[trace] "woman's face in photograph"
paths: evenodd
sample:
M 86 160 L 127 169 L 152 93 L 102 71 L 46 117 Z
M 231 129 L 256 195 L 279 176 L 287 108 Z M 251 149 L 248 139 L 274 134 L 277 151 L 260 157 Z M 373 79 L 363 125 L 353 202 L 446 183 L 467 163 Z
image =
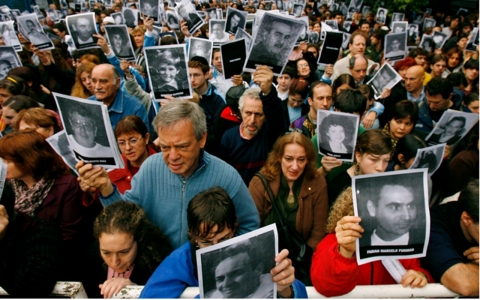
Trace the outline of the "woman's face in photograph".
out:
M 329 139 L 330 142 L 334 143 L 338 143 L 339 144 L 344 142 L 345 136 L 344 128 L 341 126 L 337 125 L 333 125 L 328 128 L 327 135 Z
M 168 83 L 174 80 L 178 72 L 178 71 L 175 65 L 161 63 L 159 69 L 160 76 L 162 80 L 163 81 L 167 83 Z

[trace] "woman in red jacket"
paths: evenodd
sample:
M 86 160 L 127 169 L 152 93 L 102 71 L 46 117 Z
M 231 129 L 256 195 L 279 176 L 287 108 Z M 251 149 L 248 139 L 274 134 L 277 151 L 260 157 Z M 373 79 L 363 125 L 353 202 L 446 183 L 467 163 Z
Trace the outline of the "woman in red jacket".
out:
M 317 291 L 324 296 L 328 297 L 337 296 L 349 293 L 358 285 L 396 284 L 396 282 L 383 265 L 381 261 L 376 261 L 358 266 L 355 254 L 356 241 L 364 231 L 360 224 L 361 219 L 354 214 L 352 195 L 352 188 L 350 187 L 340 194 L 332 208 L 327 223 L 327 235 L 318 245 L 312 259 L 311 276 L 312 283 Z M 433 281 L 431 275 L 421 267 L 419 258 L 413 259 L 400 259 L 399 261 L 407 271 L 403 276 L 400 282 L 403 287 L 420 288 Z
M 115 129 L 115 135 L 125 164 L 125 168 L 112 170 L 108 173 L 111 181 L 116 185 L 118 189 L 122 194 L 131 188 L 131 181 L 133 177 L 138 171 L 142 163 L 151 155 L 157 153 L 154 145 L 150 141 L 150 136 L 147 127 L 141 119 L 137 116 L 131 115 L 132 116 L 127 116 L 120 120 Z

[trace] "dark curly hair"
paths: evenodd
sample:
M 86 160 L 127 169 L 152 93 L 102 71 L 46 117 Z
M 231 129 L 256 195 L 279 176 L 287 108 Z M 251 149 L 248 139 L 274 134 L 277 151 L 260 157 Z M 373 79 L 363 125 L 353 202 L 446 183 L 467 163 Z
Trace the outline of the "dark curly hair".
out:
M 159 228 L 153 225 L 147 218 L 143 209 L 134 203 L 126 201 L 118 201 L 104 208 L 100 214 L 95 220 L 93 228 L 94 238 L 98 240 L 102 233 L 110 234 L 119 233 L 126 233 L 131 235 L 137 243 L 138 248 L 135 260 L 135 264 L 141 268 L 145 268 L 149 270 L 153 273 L 158 266 L 171 252 L 172 248 L 168 240 L 162 233 Z

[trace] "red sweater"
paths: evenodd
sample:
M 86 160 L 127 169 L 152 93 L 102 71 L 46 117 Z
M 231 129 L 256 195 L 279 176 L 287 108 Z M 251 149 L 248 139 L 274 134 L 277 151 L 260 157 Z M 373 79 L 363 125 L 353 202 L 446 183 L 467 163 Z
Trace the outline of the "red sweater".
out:
M 354 289 L 357 285 L 368 285 L 397 284 L 385 268 L 381 261 L 375 261 L 359 266 L 357 264 L 355 255 L 351 258 L 346 258 L 338 252 L 338 244 L 335 234 L 331 233 L 326 236 L 317 246 L 316 250 L 313 256 L 311 270 L 311 278 L 313 285 L 317 291 L 324 296 L 329 297 L 343 295 L 348 293 Z M 427 276 L 429 283 L 435 282 L 427 270 L 421 267 L 419 259 L 403 259 L 398 261 L 404 266 L 406 270 L 410 269 L 422 272 Z

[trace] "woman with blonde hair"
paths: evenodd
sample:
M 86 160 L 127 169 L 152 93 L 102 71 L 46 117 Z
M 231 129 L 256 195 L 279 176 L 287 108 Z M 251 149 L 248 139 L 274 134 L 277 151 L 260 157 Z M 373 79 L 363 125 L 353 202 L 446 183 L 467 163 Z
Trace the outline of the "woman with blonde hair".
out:
M 327 234 L 317 247 L 312 260 L 311 277 L 313 285 L 318 292 L 324 296 L 328 297 L 344 295 L 351 291 L 358 285 L 396 284 L 396 282 L 383 265 L 381 261 L 375 261 L 368 264 L 358 265 L 355 255 L 356 245 L 356 239 L 361 237 L 364 230 L 361 225 L 361 217 L 354 216 L 352 188 L 349 187 L 340 194 L 332 208 L 327 221 Z M 400 282 L 404 287 L 419 288 L 423 287 L 429 282 L 433 282 L 431 275 L 421 267 L 419 259 L 402 259 L 398 261 L 407 269 Z
M 276 141 L 268 157 L 265 166 L 259 171 L 267 180 L 269 187 L 265 186 L 258 175 L 254 176 L 249 185 L 249 190 L 256 204 L 262 226 L 279 222 L 279 218 L 272 206 L 274 200 L 286 222 L 302 236 L 308 246 L 313 250 L 325 235 L 325 225 L 328 207 L 327 188 L 325 178 L 317 173 L 316 162 L 316 154 L 312 142 L 301 133 L 296 131 L 284 135 Z M 301 282 L 305 280 L 299 272 L 302 267 L 306 268 L 307 275 L 310 267 L 308 266 L 296 266 L 296 276 Z M 268 187 L 273 191 L 275 199 L 269 198 Z
M 96 64 L 89 62 L 82 62 L 82 64 L 77 68 L 76 72 L 75 83 L 72 88 L 71 96 L 73 96 L 85 99 L 93 95 L 94 91 L 94 86 L 91 80 L 92 71 Z

